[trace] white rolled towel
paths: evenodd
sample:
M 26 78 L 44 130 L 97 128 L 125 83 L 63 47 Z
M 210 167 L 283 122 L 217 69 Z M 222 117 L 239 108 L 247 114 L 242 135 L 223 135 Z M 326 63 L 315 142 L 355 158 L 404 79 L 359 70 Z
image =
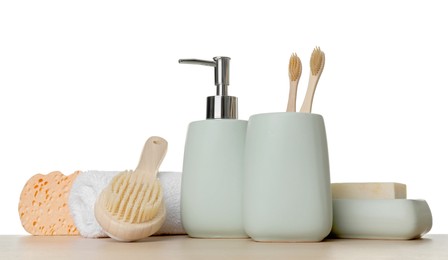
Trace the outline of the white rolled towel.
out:
M 101 192 L 109 183 L 112 179 L 120 171 L 84 171 L 79 174 L 74 182 L 69 195 L 69 203 L 70 213 L 78 230 L 83 237 L 92 238 L 108 237 L 96 220 L 94 213 L 94 206 L 97 198 Z M 163 189 L 164 201 L 166 209 L 166 220 L 162 227 L 153 235 L 169 235 L 186 234 L 181 222 L 180 213 L 180 202 L 181 172 L 159 172 L 158 176 Z

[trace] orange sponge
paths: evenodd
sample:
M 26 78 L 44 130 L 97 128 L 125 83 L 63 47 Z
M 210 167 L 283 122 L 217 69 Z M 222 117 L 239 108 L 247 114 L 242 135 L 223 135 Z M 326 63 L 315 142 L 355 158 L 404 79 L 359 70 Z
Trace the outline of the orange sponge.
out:
M 80 235 L 70 214 L 70 210 L 68 204 L 68 198 L 73 182 L 80 172 L 78 171 L 66 176 L 60 172 L 56 171 L 45 175 L 39 174 L 35 175 L 28 180 L 23 189 L 20 197 L 19 206 L 19 213 L 22 224 L 26 231 L 33 235 Z

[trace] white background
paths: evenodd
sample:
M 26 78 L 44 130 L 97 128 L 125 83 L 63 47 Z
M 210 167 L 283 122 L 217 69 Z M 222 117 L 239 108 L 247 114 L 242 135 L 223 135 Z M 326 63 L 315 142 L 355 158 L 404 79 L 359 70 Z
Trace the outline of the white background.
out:
M 169 150 L 160 170 L 181 171 L 184 144 L 188 123 L 205 118 L 205 97 L 214 94 L 213 71 L 210 67 L 179 65 L 178 58 L 210 59 L 215 56 L 228 56 L 232 57 L 230 94 L 239 97 L 240 119 L 248 119 L 251 114 L 286 110 L 288 90 L 288 61 L 292 52 L 297 52 L 304 66 L 298 99 L 301 104 L 308 79 L 310 53 L 317 44 L 326 54 L 326 64 L 315 95 L 313 112 L 324 115 L 329 145 L 332 182 L 375 181 L 400 182 L 408 184 L 408 197 L 426 199 L 432 209 L 434 224 L 431 233 L 448 233 L 447 190 L 446 186 L 448 137 L 447 114 L 448 110 L 447 47 L 446 27 L 448 20 L 444 1 L 185 1 L 59 1 L 13 1 L 0 1 L 0 197 L 1 209 L 0 234 L 25 234 L 20 222 L 17 209 L 20 193 L 25 183 L 32 175 L 59 170 L 68 175 L 76 170 L 122 170 L 135 168 L 144 142 L 150 135 L 160 135 L 169 141 Z

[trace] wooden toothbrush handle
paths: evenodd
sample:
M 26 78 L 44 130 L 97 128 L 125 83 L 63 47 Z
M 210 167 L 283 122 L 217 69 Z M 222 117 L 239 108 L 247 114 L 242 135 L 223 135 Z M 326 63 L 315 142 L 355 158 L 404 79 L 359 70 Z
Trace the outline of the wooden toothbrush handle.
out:
M 298 80 L 294 81 L 290 81 L 290 88 L 288 101 L 287 108 L 286 112 L 296 112 L 296 104 L 297 90 Z
M 300 112 L 305 113 L 311 113 L 313 100 L 314 95 L 320 76 L 320 74 L 316 75 L 317 76 L 310 75 L 309 82 L 307 90 Z

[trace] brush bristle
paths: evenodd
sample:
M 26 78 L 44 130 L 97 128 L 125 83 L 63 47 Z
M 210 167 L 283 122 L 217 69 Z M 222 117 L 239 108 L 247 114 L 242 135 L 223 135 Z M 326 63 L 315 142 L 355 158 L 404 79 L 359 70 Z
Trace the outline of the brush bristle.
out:
M 289 77 L 291 81 L 296 81 L 300 77 L 302 70 L 302 66 L 300 58 L 298 57 L 296 53 L 293 53 L 290 58 L 289 65 Z
M 323 68 L 325 60 L 325 54 L 320 49 L 320 47 L 317 47 L 313 50 L 310 61 L 310 66 L 312 75 L 317 75 Z
M 104 199 L 105 209 L 118 220 L 129 223 L 140 223 L 149 221 L 156 215 L 162 203 L 162 190 L 159 181 L 157 180 L 151 182 L 146 178 L 142 178 L 141 175 L 133 173 L 133 171 L 126 171 L 119 174 L 112 179 L 111 183 L 102 194 Z

